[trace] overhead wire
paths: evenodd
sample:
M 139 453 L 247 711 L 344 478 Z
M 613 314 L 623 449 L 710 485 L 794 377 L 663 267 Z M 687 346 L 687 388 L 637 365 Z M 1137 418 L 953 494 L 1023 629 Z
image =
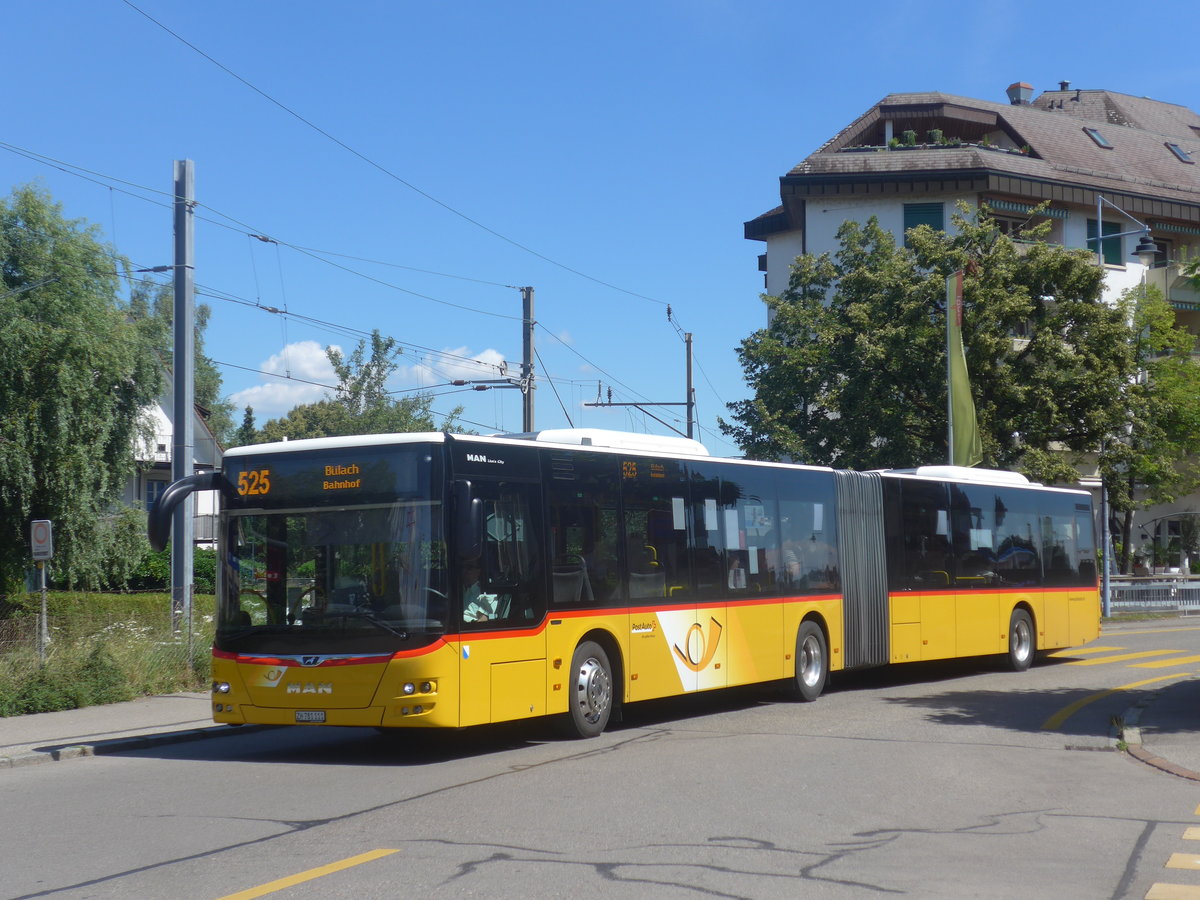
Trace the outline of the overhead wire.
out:
M 198 282 L 194 287 L 196 295 L 239 305 L 280 316 L 282 321 L 291 318 L 351 338 L 360 339 L 372 337 L 370 332 L 264 304 L 259 300 L 252 300 Z M 402 350 L 416 351 L 419 355 L 418 365 L 431 372 L 445 376 L 440 367 L 449 364 L 459 367 L 471 365 L 503 375 L 507 365 L 499 365 L 425 346 L 392 338 Z M 135 261 L 128 264 L 134 266 L 134 274 L 118 270 L 97 270 L 93 267 L 80 265 L 63 260 L 63 264 L 97 275 L 128 278 L 129 282 L 157 288 L 165 288 L 170 284 L 150 278 L 135 278 L 135 273 L 160 271 L 171 267 L 139 267 Z M 335 390 L 333 386 L 293 377 L 287 364 L 283 375 L 233 363 L 220 362 L 225 366 L 285 380 L 290 380 Z M 52 282 L 58 278 L 50 278 L 0 295 L 7 296 L 36 288 Z M 56 240 L 55 235 L 49 235 L 21 222 L 22 229 L 48 240 Z M 106 253 L 115 264 L 121 262 L 112 253 Z
M 514 321 L 519 320 L 521 316 L 499 313 L 455 303 L 408 289 L 325 258 L 331 256 L 427 274 L 499 287 L 512 288 L 513 286 L 497 282 L 412 267 L 394 263 L 305 246 L 268 237 L 258 233 L 249 225 L 212 207 L 202 204 L 196 204 L 237 225 L 230 225 L 220 221 L 206 217 L 199 217 L 204 221 L 217 226 L 245 234 L 250 238 L 255 238 L 261 241 L 275 244 L 278 253 L 278 247 L 282 244 L 297 252 L 340 270 L 383 286 L 415 297 L 466 311 Z M 15 154 L 54 168 L 67 174 L 73 175 L 108 189 L 110 196 L 110 206 L 113 192 L 117 191 L 164 208 L 170 208 L 175 198 L 172 193 L 127 181 L 32 151 L 4 142 L 0 142 L 0 148 L 6 149 Z M 667 308 L 668 320 L 682 338 L 683 332 L 682 327 L 673 313 L 672 304 L 623 289 L 565 266 L 561 267 L 609 288 L 658 303 Z M 725 404 L 700 360 L 693 353 L 693 360 L 709 388 L 720 403 Z M 589 360 L 564 342 L 560 342 L 590 365 L 602 372 L 613 382 L 620 385 L 637 396 L 642 396 Z M 158 200 L 116 187 L 112 182 L 152 194 L 160 195 L 170 200 Z M 282 260 L 277 256 L 277 264 L 280 269 L 280 279 L 282 288 Z M 273 312 L 278 312 L 273 308 L 263 306 L 260 302 L 255 305 Z M 326 327 L 337 328 L 333 323 L 320 323 Z M 484 366 L 488 365 L 472 359 L 472 363 Z M 230 299 L 227 297 L 210 295 L 217 299 Z M 254 272 L 257 285 L 257 269 L 255 265 Z M 126 4 L 136 9 L 134 5 L 125 0 Z M 284 314 L 288 314 L 284 299 Z M 557 335 L 547 331 L 553 337 L 558 340 Z M 312 320 L 317 323 L 321 320 Z M 437 202 L 436 198 L 430 198 Z M 558 398 L 561 406 L 562 401 Z
M 558 392 L 553 380 L 547 378 L 550 384 L 552 390 L 567 420 L 570 427 L 574 428 L 574 424 L 570 415 Z M 546 368 L 540 356 L 540 353 L 534 348 L 534 355 L 540 368 L 544 372 Z M 527 390 L 532 388 L 531 385 Z
M 324 264 L 395 290 L 432 302 L 493 317 L 516 319 L 520 317 L 458 304 L 402 287 L 324 258 L 326 256 L 335 256 L 450 278 L 507 288 L 513 286 L 497 282 L 372 260 L 328 250 L 312 248 L 267 236 L 259 229 L 211 206 L 197 202 L 195 207 L 207 210 L 225 221 L 197 214 L 200 221 L 268 243 L 285 246 Z M 67 174 L 168 210 L 173 208 L 174 194 L 127 181 L 32 151 L 0 140 L 0 148 Z M 115 187 L 109 181 L 161 195 L 168 199 L 158 200 Z
M 499 239 L 529 254 L 565 271 L 613 290 L 651 302 L 665 306 L 666 302 L 610 283 L 560 262 L 486 225 L 406 180 L 385 166 L 341 140 L 252 83 L 141 9 L 130 0 L 121 1 L 164 31 L 236 80 L 294 118 L 373 168 L 445 210 Z

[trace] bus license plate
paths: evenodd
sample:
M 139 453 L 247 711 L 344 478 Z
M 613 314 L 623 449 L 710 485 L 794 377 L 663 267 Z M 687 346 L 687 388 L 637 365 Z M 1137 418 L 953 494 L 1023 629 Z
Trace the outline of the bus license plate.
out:
M 326 720 L 326 712 L 323 710 L 297 710 L 295 713 L 295 721 L 298 723 L 324 723 Z

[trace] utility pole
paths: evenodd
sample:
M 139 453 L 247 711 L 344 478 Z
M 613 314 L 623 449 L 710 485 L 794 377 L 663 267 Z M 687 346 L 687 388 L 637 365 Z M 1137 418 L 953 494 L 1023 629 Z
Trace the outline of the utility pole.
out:
M 531 433 L 535 430 L 534 417 L 534 288 L 530 286 L 520 288 L 523 302 L 523 358 L 521 376 L 521 387 L 523 398 L 523 417 L 522 432 Z
M 172 480 L 177 481 L 194 473 L 194 450 L 193 402 L 194 394 L 194 169 L 192 160 L 176 160 L 174 165 L 174 249 L 173 368 L 173 415 Z M 188 663 L 191 666 L 192 648 L 193 516 L 193 500 L 189 495 L 175 510 L 172 532 L 171 572 L 172 594 L 172 624 L 176 632 L 182 625 L 187 631 Z
M 588 407 L 613 407 L 626 406 L 639 408 L 644 413 L 678 434 L 682 434 L 673 426 L 647 411 L 644 407 L 665 406 L 686 406 L 686 437 L 694 440 L 695 397 L 693 383 L 693 360 L 692 333 L 684 333 L 686 352 L 686 400 L 682 402 L 652 402 L 648 401 L 630 402 L 599 401 L 583 404 Z M 608 395 L 611 397 L 611 388 Z
M 532 433 L 535 429 L 534 404 L 534 361 L 535 357 L 534 342 L 534 330 L 536 323 L 534 316 L 534 288 L 530 286 L 522 287 L 508 286 L 521 291 L 523 306 L 523 358 L 519 377 L 508 374 L 507 367 L 502 365 L 500 372 L 501 377 L 496 379 L 455 379 L 449 383 L 456 386 L 473 386 L 474 390 L 481 391 L 497 388 L 519 389 L 522 393 L 522 433 Z
M 685 336 L 686 354 L 686 380 L 687 436 L 690 439 L 694 438 L 694 414 L 695 398 L 693 384 L 693 370 L 692 333 L 688 332 Z

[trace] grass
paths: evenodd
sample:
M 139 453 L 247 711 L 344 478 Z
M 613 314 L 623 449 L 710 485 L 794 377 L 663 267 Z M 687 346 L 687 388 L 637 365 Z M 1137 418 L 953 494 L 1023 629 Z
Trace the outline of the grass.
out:
M 209 682 L 214 597 L 199 594 L 193 604 L 193 659 L 188 659 L 186 635 L 172 632 L 169 594 L 103 594 L 52 592 L 48 597 L 49 644 L 44 664 L 39 661 L 37 635 L 39 597 L 21 598 L 20 605 L 8 602 L 8 617 L 0 620 L 0 717 L 65 709 L 122 701 L 149 694 L 202 689 Z

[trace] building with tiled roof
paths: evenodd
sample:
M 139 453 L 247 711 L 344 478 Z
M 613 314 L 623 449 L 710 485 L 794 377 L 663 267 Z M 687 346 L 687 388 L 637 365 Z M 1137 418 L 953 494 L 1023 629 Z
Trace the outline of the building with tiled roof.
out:
M 1146 280 L 1160 289 L 1176 311 L 1178 322 L 1200 337 L 1200 295 L 1178 265 L 1200 253 L 1200 114 L 1180 105 L 1103 90 L 1080 90 L 1064 82 L 1034 98 L 1030 84 L 1011 84 L 1007 102 L 974 99 L 938 92 L 889 94 L 780 178 L 780 205 L 745 223 L 745 238 L 766 243 L 759 261 L 768 294 L 778 295 L 787 288 L 792 263 L 799 254 L 837 251 L 836 232 L 846 220 L 865 222 L 872 216 L 898 237 L 918 223 L 948 229 L 958 201 L 974 208 L 986 202 L 1004 230 L 1017 236 L 1037 205 L 1049 201 L 1042 215 L 1051 222 L 1049 241 L 1097 251 L 1096 231 L 1101 232 L 1107 297 Z M 1139 245 L 1146 249 L 1144 225 L 1157 250 L 1149 269 L 1134 254 Z M 1192 496 L 1162 513 L 1200 508 L 1200 497 Z

